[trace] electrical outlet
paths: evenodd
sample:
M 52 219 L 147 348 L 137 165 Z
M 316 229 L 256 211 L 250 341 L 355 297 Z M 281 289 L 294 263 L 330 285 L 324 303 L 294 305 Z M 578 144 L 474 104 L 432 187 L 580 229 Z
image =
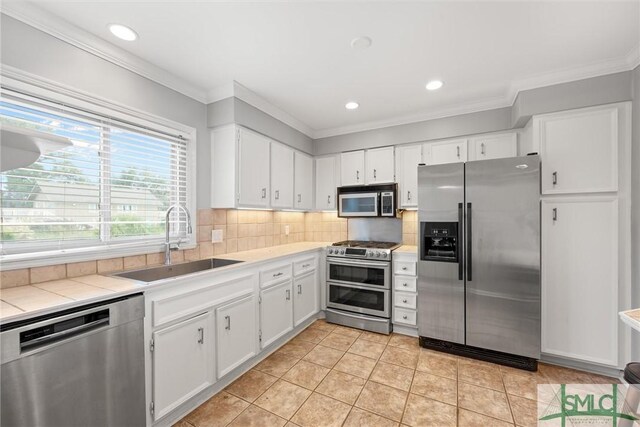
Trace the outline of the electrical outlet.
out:
M 289 225 L 285 225 L 285 235 L 289 235 L 290 231 L 290 227 Z
M 223 241 L 223 230 L 219 229 L 215 229 L 217 230 L 212 230 L 212 243 L 222 243 Z

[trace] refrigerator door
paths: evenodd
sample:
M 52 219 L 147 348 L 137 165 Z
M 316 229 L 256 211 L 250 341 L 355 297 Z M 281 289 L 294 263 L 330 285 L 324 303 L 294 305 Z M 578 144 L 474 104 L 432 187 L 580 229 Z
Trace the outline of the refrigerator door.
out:
M 467 250 L 466 255 L 466 345 L 534 358 L 540 358 L 540 160 L 538 156 L 512 158 L 467 162 L 465 167 L 466 173 L 465 217 Z
M 465 296 L 461 262 L 445 262 L 425 260 L 425 223 L 432 222 L 444 223 L 448 222 L 457 223 L 460 237 L 462 233 L 462 226 L 459 222 L 464 195 L 464 163 L 423 166 L 418 167 L 419 232 L 418 291 L 418 330 L 420 336 L 464 344 Z

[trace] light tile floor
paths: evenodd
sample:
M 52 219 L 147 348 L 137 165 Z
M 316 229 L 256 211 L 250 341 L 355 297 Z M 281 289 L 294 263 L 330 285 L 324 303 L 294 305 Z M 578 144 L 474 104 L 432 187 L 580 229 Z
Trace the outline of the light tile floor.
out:
M 418 339 L 396 334 L 386 336 L 334 325 L 318 320 L 258 365 L 176 424 L 181 427 L 250 426 L 294 426 L 309 427 L 332 426 L 457 426 L 536 426 L 537 385 L 548 383 L 613 383 L 616 379 L 540 363 L 538 372 L 534 373 L 419 348 Z

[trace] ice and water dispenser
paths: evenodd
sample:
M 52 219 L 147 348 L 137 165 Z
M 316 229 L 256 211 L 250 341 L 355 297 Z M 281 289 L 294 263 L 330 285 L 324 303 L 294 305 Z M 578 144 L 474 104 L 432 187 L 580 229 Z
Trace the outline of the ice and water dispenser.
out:
M 420 222 L 421 251 L 420 256 L 421 260 L 428 261 L 451 262 L 458 262 L 458 255 L 461 243 L 459 240 L 458 227 L 458 222 Z

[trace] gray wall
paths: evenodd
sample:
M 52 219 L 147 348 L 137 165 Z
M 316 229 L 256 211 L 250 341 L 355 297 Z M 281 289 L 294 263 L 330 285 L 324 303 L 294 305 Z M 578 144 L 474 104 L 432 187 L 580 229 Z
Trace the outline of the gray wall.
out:
M 313 154 L 313 140 L 308 136 L 279 120 L 257 108 L 236 97 L 230 97 L 207 105 L 207 124 L 211 128 L 231 123 L 236 123 L 307 153 Z
M 631 189 L 632 195 L 631 230 L 632 234 L 631 241 L 632 295 L 632 307 L 640 307 L 640 65 L 633 72 L 633 92 L 632 115 L 632 181 Z M 631 358 L 640 362 L 640 333 L 633 332 L 632 348 L 634 353 Z
M 113 101 L 136 109 L 196 128 L 197 132 L 196 148 L 197 152 L 197 185 L 196 198 L 198 207 L 210 207 L 210 160 L 209 137 L 206 122 L 206 106 L 199 102 L 159 84 L 107 61 L 12 18 L 2 14 L 0 24 L 1 32 L 0 59 L 2 63 L 45 78 Z
M 521 128 L 528 122 L 532 115 L 609 103 L 628 101 L 632 99 L 633 72 L 628 71 L 619 73 L 534 89 L 520 92 L 512 106 L 498 109 L 383 128 L 318 139 L 314 140 L 314 153 L 318 155 L 345 151 L 407 143 L 450 138 L 467 135 Z

